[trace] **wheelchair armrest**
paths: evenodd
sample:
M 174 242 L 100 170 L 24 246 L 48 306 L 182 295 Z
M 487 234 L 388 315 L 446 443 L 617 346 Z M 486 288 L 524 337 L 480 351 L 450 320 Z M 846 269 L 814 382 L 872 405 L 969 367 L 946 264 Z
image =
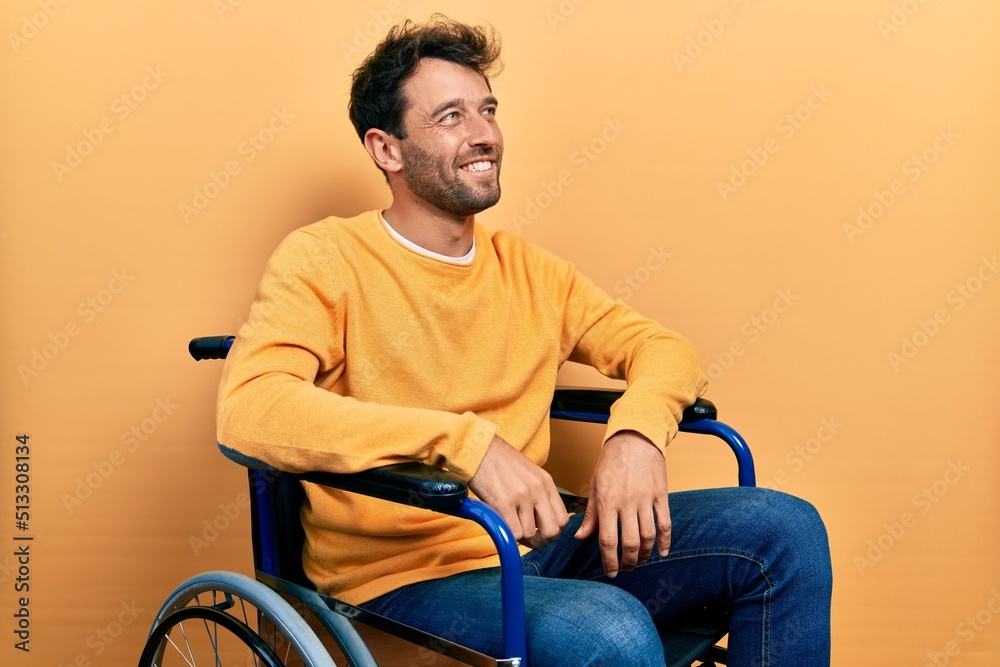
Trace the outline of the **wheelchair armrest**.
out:
M 405 462 L 351 474 L 342 474 L 326 472 L 313 472 L 293 474 L 298 479 L 406 505 L 438 511 L 453 510 L 461 505 L 468 495 L 467 483 L 457 474 L 417 462 Z
M 557 388 L 554 393 L 552 404 L 553 416 L 565 415 L 585 421 L 599 421 L 606 422 L 610 414 L 611 405 L 622 396 L 624 390 L 573 388 Z M 713 420 L 717 419 L 717 409 L 711 401 L 699 397 L 695 402 L 683 411 L 682 423 L 693 423 L 708 419 Z
M 226 457 L 242 466 L 256 471 L 263 476 L 262 482 L 269 483 L 279 476 L 297 479 L 402 504 L 439 511 L 448 511 L 460 506 L 468 495 L 468 489 L 464 480 L 456 474 L 414 461 L 400 463 L 349 474 L 315 471 L 296 473 L 281 471 L 260 460 L 220 443 L 218 448 Z

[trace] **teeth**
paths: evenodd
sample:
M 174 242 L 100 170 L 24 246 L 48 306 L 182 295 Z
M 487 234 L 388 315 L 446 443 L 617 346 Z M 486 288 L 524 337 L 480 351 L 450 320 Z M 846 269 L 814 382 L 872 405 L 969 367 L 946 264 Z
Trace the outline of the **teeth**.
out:
M 485 171 L 491 168 L 493 162 L 487 161 L 479 161 L 465 166 L 462 168 L 470 171 L 477 172 Z

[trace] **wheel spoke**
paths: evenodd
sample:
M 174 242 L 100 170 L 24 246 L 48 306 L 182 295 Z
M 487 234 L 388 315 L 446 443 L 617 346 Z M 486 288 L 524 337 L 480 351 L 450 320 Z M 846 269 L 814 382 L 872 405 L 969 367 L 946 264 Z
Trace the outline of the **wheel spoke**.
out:
M 182 651 L 168 634 L 165 638 L 169 643 L 177 652 L 189 667 L 196 667 L 195 663 L 187 659 Z M 185 635 L 185 644 L 187 644 L 188 651 L 188 655 L 194 660 L 193 655 L 190 650 L 190 645 L 187 643 Z M 181 625 L 182 632 L 183 636 L 183 627 Z
M 191 663 L 193 667 L 196 665 L 197 661 L 194 656 L 194 653 L 192 649 L 191 644 L 187 636 L 185 627 L 184 627 L 183 623 L 179 623 L 179 628 L 189 655 L 191 658 Z
M 243 616 L 243 621 L 249 626 L 249 618 L 246 609 L 245 599 L 240 598 L 240 605 L 242 610 Z M 258 628 L 259 631 L 259 625 Z
M 212 622 L 212 629 L 209 628 L 209 622 L 207 619 L 203 619 L 203 624 L 205 628 L 207 637 L 215 656 L 216 667 L 221 667 L 220 657 L 219 656 L 218 633 L 218 625 Z

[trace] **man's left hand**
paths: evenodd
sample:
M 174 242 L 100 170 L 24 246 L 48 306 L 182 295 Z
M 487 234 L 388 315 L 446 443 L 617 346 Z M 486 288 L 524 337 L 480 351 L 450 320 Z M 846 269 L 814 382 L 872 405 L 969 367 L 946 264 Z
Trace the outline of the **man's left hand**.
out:
M 604 570 L 611 579 L 620 571 L 630 571 L 638 564 L 649 559 L 655 542 L 660 555 L 667 555 L 671 539 L 671 522 L 667 494 L 666 466 L 663 455 L 648 439 L 635 431 L 623 431 L 615 434 L 605 443 L 595 468 L 590 487 L 590 497 L 583 521 L 575 537 L 582 540 L 597 533 Z M 621 561 L 618 560 L 619 524 L 621 533 Z

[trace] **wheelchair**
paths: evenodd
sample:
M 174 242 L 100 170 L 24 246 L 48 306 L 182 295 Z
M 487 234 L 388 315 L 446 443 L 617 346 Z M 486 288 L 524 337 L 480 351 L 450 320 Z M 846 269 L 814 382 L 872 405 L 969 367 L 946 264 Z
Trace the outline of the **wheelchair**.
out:
M 245 666 L 379 667 L 365 640 L 375 630 L 408 641 L 416 658 L 405 663 L 409 667 L 458 663 L 479 667 L 527 667 L 523 590 L 519 550 L 510 530 L 497 513 L 485 503 L 469 497 L 466 482 L 453 473 L 416 462 L 397 464 L 349 475 L 325 472 L 285 473 L 219 444 L 223 454 L 248 469 L 255 579 L 234 572 L 214 571 L 192 577 L 176 588 L 159 609 L 138 663 L 139 667 L 183 665 Z M 480 524 L 495 542 L 501 562 L 500 591 L 502 610 L 503 656 L 492 657 L 319 593 L 303 574 L 301 556 L 304 534 L 298 515 L 304 496 L 302 480 L 469 519 Z M 659 629 L 668 667 L 689 667 L 697 661 L 703 667 L 726 664 L 726 650 L 716 644 L 728 631 L 727 609 L 703 609 L 680 625 Z M 745 441 L 734 429 L 717 420 L 716 406 L 703 398 L 685 410 L 679 431 L 717 436 L 729 445 L 737 459 L 739 486 L 755 486 L 754 460 Z M 551 418 L 606 424 L 612 404 L 623 391 L 556 388 L 550 412 Z M 188 350 L 196 360 L 226 358 L 235 336 L 194 338 Z M 587 500 L 565 493 L 563 498 L 570 513 L 584 509 Z

